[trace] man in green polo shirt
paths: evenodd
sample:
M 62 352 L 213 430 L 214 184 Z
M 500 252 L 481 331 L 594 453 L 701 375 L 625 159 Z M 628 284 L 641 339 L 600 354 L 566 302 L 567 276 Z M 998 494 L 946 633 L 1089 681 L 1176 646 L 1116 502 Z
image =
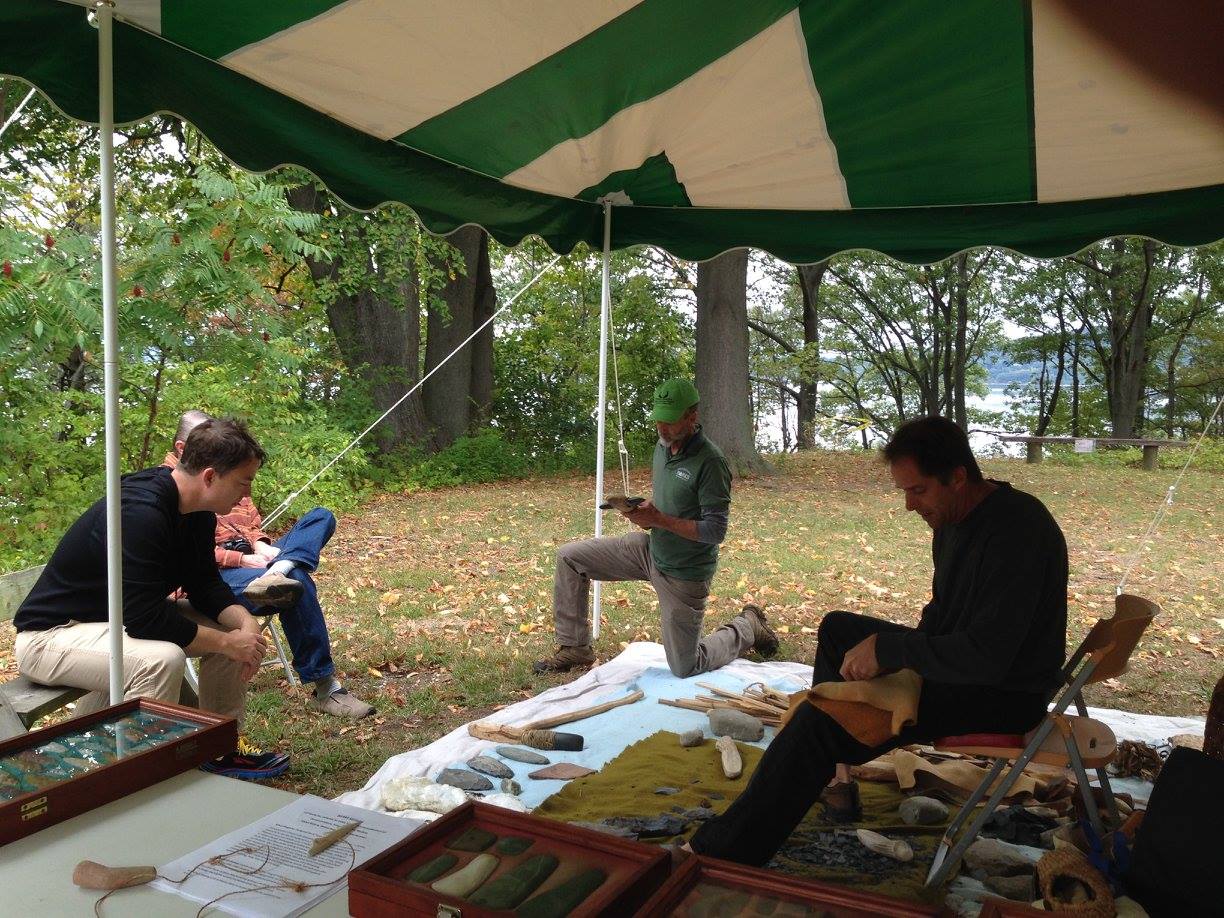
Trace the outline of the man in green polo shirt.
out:
M 702 624 L 711 581 L 717 566 L 718 546 L 725 537 L 729 516 L 731 473 L 721 450 L 705 437 L 698 422 L 698 391 L 688 379 L 669 379 L 656 389 L 652 414 L 659 436 L 653 459 L 653 498 L 623 515 L 646 532 L 587 539 L 565 545 L 558 551 L 554 590 L 555 626 L 559 647 L 553 656 L 535 663 L 536 673 L 566 671 L 594 663 L 588 609 L 590 580 L 613 581 L 649 581 L 658 595 L 664 648 L 671 672 L 681 678 L 719 668 L 752 649 L 767 657 L 777 652 L 778 642 L 759 607 L 750 605 L 726 624 L 702 639 Z

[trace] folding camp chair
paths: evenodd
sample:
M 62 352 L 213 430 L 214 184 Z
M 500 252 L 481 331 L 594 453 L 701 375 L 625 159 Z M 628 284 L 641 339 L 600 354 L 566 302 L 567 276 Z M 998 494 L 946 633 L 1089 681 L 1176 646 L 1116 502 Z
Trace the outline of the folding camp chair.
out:
M 261 617 L 261 629 L 267 631 L 271 636 L 277 655 L 276 659 L 266 659 L 261 662 L 261 666 L 275 665 L 279 662 L 283 668 L 289 685 L 294 686 L 300 684 L 296 674 L 293 670 L 285 650 L 276 621 L 277 616 L 274 614 Z M 188 658 L 184 675 L 184 679 L 198 698 L 199 691 L 198 676 L 194 659 Z
M 1148 624 L 1159 611 L 1157 604 L 1136 596 L 1121 593 L 1115 599 L 1115 613 L 1111 618 L 1098 620 L 1062 669 L 1062 691 L 1055 690 L 1049 712 L 1037 727 L 1023 735 L 980 734 L 941 738 L 934 743 L 936 750 L 993 758 L 995 763 L 959 811 L 938 845 L 925 885 L 938 886 L 958 867 L 963 855 L 1030 761 L 1074 770 L 1086 814 L 1099 835 L 1103 830 L 1098 809 L 1085 769 L 1095 768 L 1111 820 L 1120 822 L 1105 767 L 1116 756 L 1116 741 L 1109 727 L 1088 717 L 1082 694 L 1084 686 L 1118 676 L 1126 671 L 1128 659 Z M 993 790 L 982 809 L 958 841 L 952 843 L 958 831 L 992 785 Z M 1074 703 L 1078 716 L 1064 713 Z M 1008 762 L 1015 763 L 1004 773 Z

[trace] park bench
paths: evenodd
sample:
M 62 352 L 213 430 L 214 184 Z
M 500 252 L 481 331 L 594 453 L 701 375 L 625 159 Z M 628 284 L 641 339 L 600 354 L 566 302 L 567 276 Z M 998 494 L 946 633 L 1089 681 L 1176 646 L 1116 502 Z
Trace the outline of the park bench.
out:
M 38 719 L 63 707 L 87 693 L 83 689 L 58 686 L 44 686 L 19 675 L 14 679 L 0 683 L 0 741 L 27 732 Z M 0 622 L 12 621 L 20 604 L 32 589 L 43 569 L 43 565 L 0 576 Z
M 1125 447 L 1143 447 L 1143 469 L 1151 471 L 1157 470 L 1157 458 L 1159 447 L 1178 448 L 1190 446 L 1189 442 L 1177 440 L 1138 438 L 1133 439 L 1088 437 L 1012 435 L 998 434 L 997 438 L 1002 442 L 1025 443 L 1026 451 L 1026 462 L 1030 464 L 1041 463 L 1043 456 L 1042 449 L 1045 444 L 1065 444 L 1082 445 L 1085 452 L 1093 451 L 1096 446 Z
M 0 741 L 28 731 L 38 719 L 62 708 L 86 694 L 85 690 L 72 687 L 48 686 L 33 682 L 19 674 L 15 679 L 0 683 Z M 0 576 L 0 622 L 12 621 L 20 605 L 33 587 L 45 566 L 42 565 Z M 263 665 L 281 664 L 291 685 L 298 685 L 279 635 L 275 629 L 273 616 L 264 616 L 261 623 L 272 635 L 278 657 L 263 661 Z M 189 660 L 179 702 L 190 707 L 198 704 L 198 682 L 193 660 Z

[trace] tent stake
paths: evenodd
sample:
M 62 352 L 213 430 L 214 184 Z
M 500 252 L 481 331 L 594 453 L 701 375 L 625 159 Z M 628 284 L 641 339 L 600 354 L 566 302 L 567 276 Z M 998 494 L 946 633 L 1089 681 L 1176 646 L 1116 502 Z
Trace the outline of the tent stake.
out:
M 116 290 L 116 224 L 115 209 L 113 65 L 113 0 L 98 0 L 95 6 L 98 32 L 101 235 L 105 427 L 106 531 L 109 642 L 110 654 L 109 686 L 110 704 L 117 704 L 123 700 L 124 690 L 123 656 L 123 595 L 120 468 L 119 359 Z
M 604 501 L 604 479 L 606 412 L 606 386 L 608 341 L 611 305 L 610 298 L 610 272 L 611 202 L 604 199 L 604 227 L 601 281 L 601 307 L 598 394 L 596 490 L 595 497 L 595 537 L 601 537 L 603 518 L 599 505 Z M 599 639 L 601 620 L 601 581 L 596 580 L 593 585 L 592 620 L 592 642 Z

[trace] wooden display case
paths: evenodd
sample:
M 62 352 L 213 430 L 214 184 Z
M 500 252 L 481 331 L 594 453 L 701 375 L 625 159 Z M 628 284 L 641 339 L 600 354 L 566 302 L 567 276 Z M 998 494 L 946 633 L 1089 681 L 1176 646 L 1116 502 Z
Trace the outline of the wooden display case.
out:
M 1050 912 L 1043 909 L 1037 909 L 1026 903 L 994 897 L 984 899 L 983 906 L 978 918 L 1033 918 L 1044 915 L 1048 916 Z
M 169 703 L 137 699 L 0 742 L 0 846 L 196 767 L 237 747 L 237 729 L 235 719 Z
M 948 914 L 938 906 L 926 906 L 832 884 L 799 878 L 694 854 L 687 858 L 637 914 L 645 918 L 664 918 L 720 914 L 772 915 L 776 918 L 796 918 L 802 916 L 825 918 L 898 918 Z
M 399 844 L 357 867 L 349 876 L 349 912 L 356 918 L 386 918 L 409 915 L 475 918 L 529 914 L 543 903 L 532 901 L 542 896 L 558 896 L 557 889 L 601 871 L 605 877 L 569 910 L 551 914 L 576 916 L 631 916 L 666 878 L 671 858 L 664 849 L 559 822 L 474 802 L 465 804 L 423 828 Z M 490 884 L 500 880 L 500 890 L 532 859 L 555 858 L 558 863 L 537 885 L 515 898 L 502 908 L 478 904 L 493 894 Z M 478 887 L 463 897 L 435 891 L 432 884 L 456 875 L 483 854 L 497 858 L 497 865 Z M 479 850 L 459 850 L 449 846 L 474 829 L 497 838 Z M 455 860 L 442 872 L 425 880 L 409 878 L 434 864 L 446 864 L 451 857 Z M 529 847 L 512 854 L 503 844 L 512 839 L 530 841 Z

